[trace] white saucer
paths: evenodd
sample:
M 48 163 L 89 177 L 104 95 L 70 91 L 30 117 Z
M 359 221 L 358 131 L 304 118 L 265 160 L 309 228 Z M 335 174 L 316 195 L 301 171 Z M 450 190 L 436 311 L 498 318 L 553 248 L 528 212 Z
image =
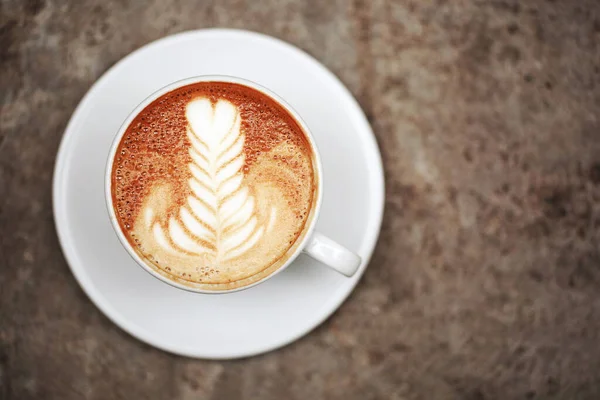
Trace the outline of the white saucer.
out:
M 92 87 L 80 103 L 69 122 L 58 153 L 54 176 L 53 198 L 54 212 L 59 239 L 68 262 L 77 280 L 89 297 L 111 320 L 136 338 L 166 351 L 191 357 L 222 359 L 250 356 L 278 348 L 303 336 L 330 316 L 350 294 L 366 268 L 379 233 L 384 205 L 384 185 L 381 158 L 372 132 L 361 109 L 348 91 L 335 76 L 309 55 L 290 45 L 271 37 L 244 31 L 215 29 L 187 32 L 156 41 L 130 54 L 105 73 Z M 303 255 L 285 271 L 265 283 L 241 292 L 219 295 L 205 295 L 186 292 L 162 283 L 147 273 L 133 261 L 122 247 L 112 229 L 105 206 L 103 190 L 103 173 L 110 144 L 120 125 L 132 109 L 152 92 L 176 80 L 204 74 L 222 74 L 242 77 L 268 87 L 288 101 L 300 114 L 312 130 L 321 153 L 324 172 L 324 194 L 322 210 L 316 229 L 358 253 L 364 259 L 359 271 L 352 279 L 345 277 Z

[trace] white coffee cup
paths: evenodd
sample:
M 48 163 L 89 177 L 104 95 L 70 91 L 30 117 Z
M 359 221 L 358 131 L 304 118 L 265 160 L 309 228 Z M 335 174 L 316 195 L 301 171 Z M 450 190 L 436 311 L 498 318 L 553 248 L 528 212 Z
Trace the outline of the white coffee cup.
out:
M 164 282 L 178 288 L 199 293 L 229 293 L 249 288 L 267 280 L 284 270 L 298 257 L 300 253 L 304 253 L 342 274 L 349 277 L 355 273 L 360 265 L 362 259 L 357 255 L 331 239 L 314 230 L 321 208 L 323 187 L 322 180 L 322 167 L 319 151 L 310 130 L 300 116 L 287 102 L 267 88 L 245 79 L 235 77 L 219 75 L 205 75 L 181 80 L 164 87 L 155 92 L 148 97 L 133 110 L 121 126 L 110 148 L 105 174 L 105 195 L 109 216 L 113 227 L 121 243 L 131 257 L 150 274 Z M 295 120 L 302 129 L 309 141 L 314 156 L 318 186 L 316 193 L 316 200 L 302 235 L 297 239 L 301 242 L 295 245 L 295 249 L 284 264 L 276 270 L 260 279 L 247 285 L 231 289 L 215 290 L 209 290 L 195 286 L 193 282 L 183 281 L 160 270 L 146 261 L 134 250 L 122 231 L 115 213 L 111 191 L 111 173 L 118 146 L 127 129 L 136 116 L 156 99 L 178 88 L 199 82 L 223 82 L 240 84 L 261 92 L 271 98 L 285 109 Z

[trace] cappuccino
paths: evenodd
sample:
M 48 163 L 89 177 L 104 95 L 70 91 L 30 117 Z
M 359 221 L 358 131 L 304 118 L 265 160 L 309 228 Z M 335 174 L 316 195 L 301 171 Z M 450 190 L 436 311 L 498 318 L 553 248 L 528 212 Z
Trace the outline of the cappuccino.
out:
M 133 249 L 149 266 L 170 279 L 211 290 L 229 289 L 245 286 L 266 277 L 282 266 L 295 251 L 309 225 L 317 195 L 316 163 L 309 139 L 296 121 L 283 106 L 262 92 L 240 84 L 223 82 L 199 82 L 176 89 L 156 99 L 142 110 L 128 126 L 118 145 L 111 169 L 111 192 L 113 208 L 120 228 Z

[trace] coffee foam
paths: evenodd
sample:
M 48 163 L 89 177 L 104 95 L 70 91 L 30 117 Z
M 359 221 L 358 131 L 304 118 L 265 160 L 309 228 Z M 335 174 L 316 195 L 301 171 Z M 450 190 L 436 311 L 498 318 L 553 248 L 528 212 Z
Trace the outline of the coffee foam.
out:
M 316 193 L 316 185 L 311 148 L 302 130 L 284 109 L 262 93 L 240 85 L 208 82 L 187 86 L 164 95 L 143 110 L 130 125 L 119 145 L 112 173 L 112 187 L 113 201 L 121 229 L 136 251 L 160 272 L 170 277 L 217 289 L 244 286 L 277 269 L 294 250 L 310 216 Z

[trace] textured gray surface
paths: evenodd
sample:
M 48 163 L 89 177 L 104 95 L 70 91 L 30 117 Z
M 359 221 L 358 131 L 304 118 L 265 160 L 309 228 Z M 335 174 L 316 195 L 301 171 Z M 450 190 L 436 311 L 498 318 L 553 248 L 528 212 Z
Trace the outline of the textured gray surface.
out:
M 236 399 L 554 399 L 600 399 L 600 59 L 600 4 L 596 1 L 326 1 L 161 1 L 34 1 L 2 0 L 0 8 L 0 399 Z M 382 236 L 368 271 L 352 296 L 330 320 L 308 336 L 279 351 L 246 360 L 227 362 L 204 362 L 172 356 L 139 343 L 108 321 L 87 299 L 68 270 L 55 236 L 51 207 L 51 173 L 58 144 L 71 112 L 92 83 L 110 66 L 137 47 L 174 32 L 213 26 L 246 28 L 273 35 L 305 49 L 334 71 L 356 96 L 370 119 L 383 153 L 388 194 Z

